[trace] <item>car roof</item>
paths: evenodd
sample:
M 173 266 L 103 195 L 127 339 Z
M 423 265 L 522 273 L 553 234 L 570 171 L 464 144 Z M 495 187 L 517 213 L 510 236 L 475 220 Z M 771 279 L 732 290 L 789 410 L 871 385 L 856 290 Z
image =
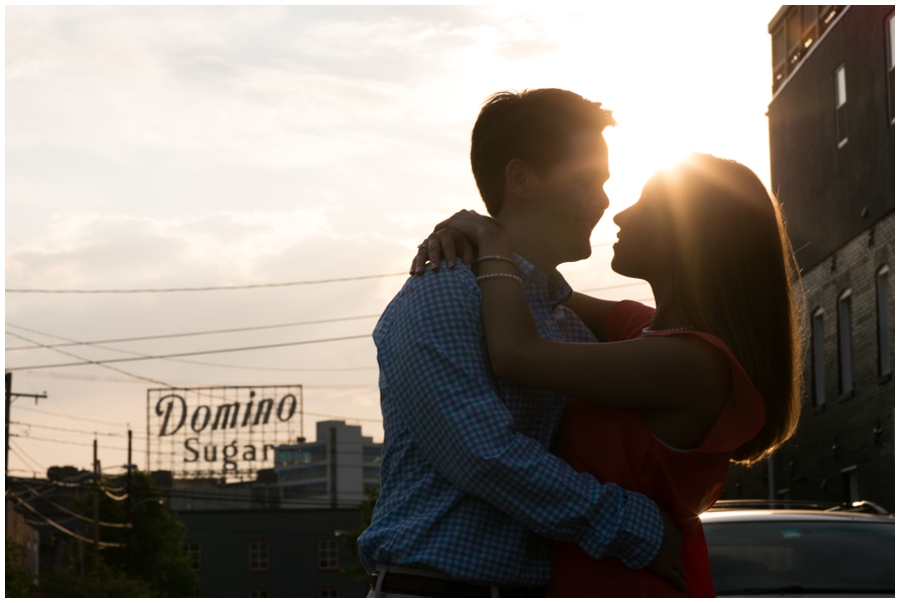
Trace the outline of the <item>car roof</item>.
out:
M 701 521 L 705 524 L 743 522 L 795 521 L 826 522 L 836 521 L 878 523 L 894 523 L 894 515 L 871 514 L 855 512 L 793 509 L 713 509 L 700 515 Z

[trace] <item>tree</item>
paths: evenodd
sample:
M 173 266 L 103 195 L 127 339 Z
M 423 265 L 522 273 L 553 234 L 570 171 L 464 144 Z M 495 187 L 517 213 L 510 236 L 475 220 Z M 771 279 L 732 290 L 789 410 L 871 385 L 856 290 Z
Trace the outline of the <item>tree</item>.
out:
M 92 567 L 90 571 L 85 574 L 80 574 L 72 567 L 57 567 L 46 573 L 42 573 L 40 581 L 42 593 L 46 596 L 53 597 L 80 598 L 137 597 L 150 597 L 157 596 L 156 592 L 143 580 L 130 578 L 122 571 L 101 562 L 98 566 Z
M 132 477 L 133 515 L 133 547 L 130 560 L 128 548 L 111 548 L 104 551 L 104 558 L 110 565 L 123 569 L 134 577 L 141 578 L 153 587 L 159 596 L 195 596 L 197 591 L 197 580 L 188 556 L 184 552 L 184 537 L 187 530 L 168 507 L 168 502 L 161 504 L 151 501 L 163 497 L 164 493 L 156 487 L 148 473 L 134 472 Z M 103 505 L 117 513 L 110 521 L 125 523 L 125 504 L 104 497 L 105 501 L 101 501 L 101 515 L 103 515 Z M 107 532 L 128 532 L 106 527 Z
M 157 488 L 148 473 L 134 472 L 132 476 L 132 529 L 100 526 L 100 541 L 124 545 L 105 548 L 101 551 L 99 568 L 92 563 L 89 575 L 78 579 L 74 570 L 59 571 L 48 586 L 55 591 L 57 585 L 86 593 L 82 596 L 137 596 L 182 597 L 197 595 L 197 581 L 188 557 L 183 551 L 186 528 L 177 519 L 166 503 L 160 505 L 155 499 L 164 499 L 164 492 Z M 122 524 L 126 523 L 126 502 L 100 492 L 100 520 L 107 523 Z M 93 510 L 92 494 L 73 500 L 76 511 L 91 518 Z M 120 594 L 103 595 L 113 588 Z M 111 485 L 103 482 L 102 489 L 109 490 Z M 69 592 L 59 593 L 66 596 L 78 596 Z M 51 594 L 45 587 L 44 593 Z
M 5 595 L 7 598 L 14 597 L 24 597 L 29 595 L 32 591 L 35 578 L 35 574 L 22 566 L 22 558 L 25 552 L 25 547 L 11 539 L 7 537 L 6 542 L 6 552 Z

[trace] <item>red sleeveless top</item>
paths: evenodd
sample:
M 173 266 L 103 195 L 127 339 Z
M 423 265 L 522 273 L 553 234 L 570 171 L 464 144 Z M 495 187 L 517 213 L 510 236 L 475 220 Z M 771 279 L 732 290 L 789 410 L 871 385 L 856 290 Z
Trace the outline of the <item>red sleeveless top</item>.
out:
M 731 362 L 732 390 L 718 418 L 698 448 L 690 451 L 678 451 L 659 441 L 630 409 L 576 400 L 568 406 L 562 429 L 560 456 L 577 471 L 590 473 L 602 483 L 614 482 L 624 489 L 644 494 L 670 513 L 685 535 L 680 560 L 686 572 L 688 596 L 715 597 L 706 544 L 698 516 L 715 502 L 723 490 L 731 454 L 758 433 L 765 423 L 766 415 L 763 399 L 727 345 L 715 336 L 696 331 L 658 332 L 648 336 L 689 336 L 701 338 L 720 350 Z M 550 597 L 653 597 L 686 596 L 647 570 L 629 570 L 617 559 L 610 557 L 594 560 L 573 543 L 556 542 L 554 546 L 554 575 L 546 594 Z M 607 320 L 607 341 L 619 341 L 640 337 L 642 329 L 650 324 L 655 309 L 630 301 L 622 301 L 610 310 Z

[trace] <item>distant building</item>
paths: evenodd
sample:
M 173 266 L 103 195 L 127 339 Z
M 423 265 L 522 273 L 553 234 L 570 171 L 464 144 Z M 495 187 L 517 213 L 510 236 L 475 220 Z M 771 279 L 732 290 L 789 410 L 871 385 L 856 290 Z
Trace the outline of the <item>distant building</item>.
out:
M 28 522 L 24 514 L 17 509 L 13 501 L 7 498 L 6 503 L 5 530 L 6 540 L 14 542 L 21 547 L 18 562 L 22 568 L 31 572 L 36 576 L 40 574 L 39 553 L 40 534 Z
M 91 490 L 92 473 L 68 467 L 49 467 L 46 478 L 13 478 L 6 476 L 7 500 L 6 535 L 25 547 L 28 558 L 27 565 L 37 574 L 43 574 L 60 566 L 77 568 L 80 572 L 85 570 L 85 556 L 90 554 L 90 545 L 64 533 L 59 528 L 90 539 L 90 525 L 71 513 L 74 509 L 73 500 L 87 495 Z
M 368 589 L 366 582 L 356 580 L 342 570 L 359 565 L 359 559 L 349 553 L 344 546 L 348 532 L 360 526 L 361 512 L 355 509 L 283 509 L 279 510 L 183 511 L 178 513 L 178 518 L 187 528 L 185 547 L 200 585 L 199 596 L 228 598 L 241 597 L 364 597 Z
M 282 445 L 275 448 L 274 468 L 259 470 L 255 481 L 227 482 L 224 477 L 212 478 L 176 479 L 171 471 L 155 471 L 151 473 L 157 486 L 167 491 L 171 507 L 175 511 L 280 509 L 297 508 L 356 508 L 364 498 L 365 489 L 380 490 L 380 464 L 382 444 L 373 442 L 372 438 L 362 435 L 361 427 L 348 425 L 343 421 L 323 421 L 317 423 L 317 438 L 315 442 L 302 441 L 292 445 Z
M 342 421 L 325 421 L 317 423 L 317 441 L 278 446 L 275 451 L 275 469 L 284 507 L 302 506 L 307 507 L 355 507 L 363 500 L 365 489 L 380 490 L 380 462 L 382 451 L 382 444 L 373 443 L 372 437 L 362 436 L 361 427 L 349 425 Z
M 894 510 L 894 164 L 894 6 L 782 6 L 769 25 L 773 48 L 773 97 L 769 109 L 772 187 L 783 205 L 788 227 L 802 272 L 807 305 L 806 390 L 798 433 L 769 463 L 749 469 L 732 467 L 724 498 L 776 498 L 846 502 L 867 499 Z

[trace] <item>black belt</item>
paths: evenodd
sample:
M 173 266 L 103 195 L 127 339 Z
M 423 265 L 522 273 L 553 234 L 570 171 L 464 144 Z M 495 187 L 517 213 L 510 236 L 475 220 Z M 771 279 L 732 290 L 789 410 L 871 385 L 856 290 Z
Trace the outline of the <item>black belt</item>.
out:
M 491 586 L 457 580 L 392 572 L 388 571 L 382 580 L 381 592 L 386 593 L 405 594 L 426 597 L 472 597 L 489 598 L 493 596 Z M 527 598 L 544 597 L 545 587 L 530 587 L 498 586 L 498 596 L 508 598 L 514 597 Z M 375 590 L 379 574 L 377 572 L 370 575 L 370 589 Z

